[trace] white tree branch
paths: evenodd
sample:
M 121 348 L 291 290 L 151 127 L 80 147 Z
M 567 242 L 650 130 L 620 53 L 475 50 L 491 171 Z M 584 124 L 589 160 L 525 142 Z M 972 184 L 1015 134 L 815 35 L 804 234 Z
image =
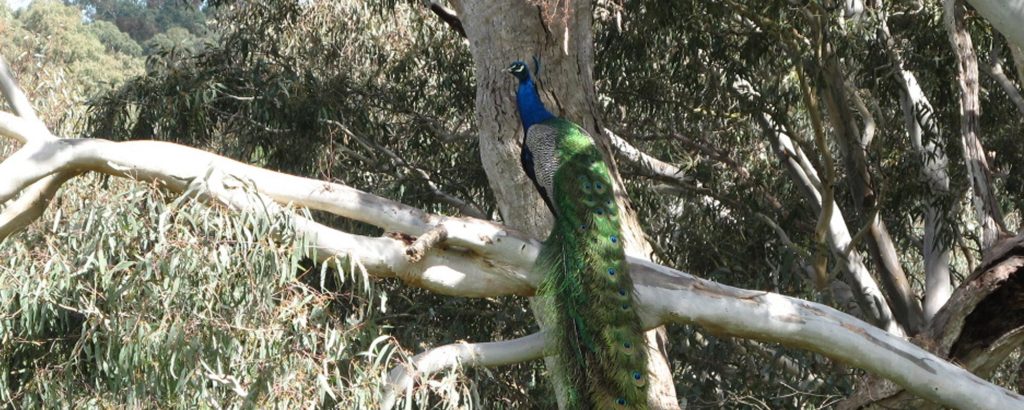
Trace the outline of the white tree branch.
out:
M 949 196 L 948 159 L 942 147 L 934 143 L 940 138 L 938 123 L 934 116 L 934 110 L 919 84 L 914 73 L 905 68 L 903 59 L 890 32 L 884 15 L 879 21 L 878 38 L 898 74 L 896 78 L 902 89 L 901 102 L 907 133 L 914 151 L 918 154 L 922 164 L 920 171 L 921 176 L 931 189 L 931 194 L 926 200 L 924 220 L 925 230 L 921 251 L 923 256 L 925 273 L 924 318 L 927 323 L 945 305 L 953 291 L 950 275 L 949 263 L 951 251 L 951 241 L 943 240 L 942 236 L 951 234 L 949 223 L 955 213 L 952 209 L 955 203 Z
M 76 174 L 67 172 L 47 176 L 36 182 L 24 190 L 18 198 L 7 205 L 0 214 L 0 242 L 12 234 L 24 228 L 41 216 L 61 185 Z
M 968 0 L 968 2 L 1000 32 L 1010 40 L 1010 42 L 1019 45 L 1024 45 L 1024 24 L 1020 24 L 1024 19 L 1024 0 Z
M 637 166 L 657 176 L 674 182 L 681 185 L 688 186 L 693 185 L 694 181 L 690 178 L 686 176 L 685 171 L 673 165 L 660 160 L 638 149 L 606 127 L 604 131 L 608 136 L 612 144 L 618 153 L 628 162 Z
M 348 187 L 286 175 L 242 164 L 198 150 L 169 143 L 148 141 L 114 142 L 84 139 L 30 143 L 0 164 L 0 198 L 6 200 L 52 173 L 90 170 L 112 175 L 158 182 L 179 192 L 197 184 L 207 187 L 201 195 L 236 208 L 288 218 L 296 233 L 307 238 L 318 259 L 349 256 L 359 261 L 369 272 L 379 276 L 401 276 L 411 284 L 445 294 L 478 297 L 532 293 L 540 278 L 529 273 L 539 243 L 487 221 L 441 218 Z M 634 276 L 642 320 L 647 329 L 666 323 L 694 323 L 720 333 L 781 343 L 814 351 L 885 376 L 924 397 L 952 407 L 976 407 L 1007 408 L 1024 406 L 1024 398 L 984 381 L 906 341 L 826 306 L 772 293 L 738 289 L 691 276 L 679 271 L 632 257 L 628 259 Z M 360 237 L 328 228 L 277 204 L 301 204 L 347 216 L 410 235 L 419 235 L 441 224 L 449 232 L 448 248 L 428 248 L 422 261 L 412 264 L 405 255 L 407 244 L 400 239 Z M 529 337 L 517 341 L 438 350 L 419 357 L 422 369 L 439 369 L 453 363 L 443 355 L 455 351 L 463 364 L 496 365 L 537 357 L 539 344 Z M 13 116 L 0 116 L 0 133 L 7 136 L 23 119 Z
M 816 171 L 803 151 L 774 121 L 768 114 L 763 114 L 761 120 L 763 128 L 769 133 L 776 146 L 776 152 L 784 166 L 793 177 L 794 182 L 799 184 L 808 200 L 819 209 L 826 206 L 832 209 L 828 214 L 826 237 L 831 253 L 836 260 L 846 279 L 850 282 L 851 288 L 861 310 L 866 316 L 895 335 L 906 334 L 894 319 L 891 311 L 877 283 L 872 277 L 864 264 L 862 255 L 851 248 L 852 238 L 842 213 L 835 201 L 824 202 L 823 196 L 813 181 L 821 182 Z
M 995 80 L 1000 87 L 1007 95 L 1014 104 L 1020 113 L 1024 115 L 1024 98 L 1013 83 L 1007 76 L 1002 67 L 1002 63 L 997 59 L 993 58 L 988 64 L 980 64 L 980 69 Z M 994 51 L 992 56 L 995 56 Z
M 252 184 L 262 194 L 282 204 L 292 203 L 331 212 L 409 235 L 420 235 L 441 224 L 449 231 L 448 244 L 463 248 L 476 248 L 477 254 L 457 248 L 446 251 L 427 249 L 421 261 L 414 263 L 406 257 L 406 243 L 389 237 L 373 238 L 344 233 L 296 216 L 296 224 L 314 239 L 319 260 L 333 256 L 354 256 L 372 273 L 383 276 L 399 276 L 415 285 L 444 294 L 482 297 L 509 294 L 529 295 L 533 293 L 529 269 L 537 251 L 536 242 L 516 236 L 501 226 L 478 220 L 439 217 L 338 184 L 332 184 L 278 173 L 246 165 L 199 150 L 170 143 L 150 141 L 133 141 L 117 143 L 103 140 L 80 139 L 54 141 L 27 145 L 0 164 L 0 175 L 11 176 L 0 180 L 0 201 L 7 201 L 27 186 L 54 173 L 89 170 L 135 179 L 158 182 L 173 190 L 182 192 L 191 182 L 204 179 L 211 168 Z M 468 276 L 463 272 L 483 272 L 484 276 L 476 275 Z M 332 198 L 337 201 L 328 205 Z
M 389 372 L 388 383 L 385 387 L 381 408 L 387 410 L 394 406 L 398 393 L 403 391 L 408 396 L 418 379 L 426 378 L 431 374 L 442 370 L 460 367 L 491 367 L 518 363 L 542 358 L 545 342 L 545 333 L 538 332 L 521 338 L 506 341 L 479 343 L 469 343 L 463 342 L 450 344 L 430 349 L 416 355 L 408 362 L 394 368 Z
M 11 107 L 13 112 L 19 116 L 28 120 L 41 123 L 35 111 L 27 97 L 18 85 L 5 58 L 0 55 L 0 91 L 8 103 Z
M 696 324 L 716 332 L 763 341 L 772 341 L 817 352 L 832 358 L 886 377 L 918 395 L 953 408 L 979 408 L 1006 409 L 1024 407 L 1024 397 L 995 386 L 959 367 L 937 357 L 906 340 L 864 323 L 851 316 L 819 304 L 772 293 L 743 290 L 690 276 L 661 266 L 633 261 L 631 267 L 640 279 L 638 289 L 640 299 L 646 302 L 644 307 L 660 313 L 664 322 Z

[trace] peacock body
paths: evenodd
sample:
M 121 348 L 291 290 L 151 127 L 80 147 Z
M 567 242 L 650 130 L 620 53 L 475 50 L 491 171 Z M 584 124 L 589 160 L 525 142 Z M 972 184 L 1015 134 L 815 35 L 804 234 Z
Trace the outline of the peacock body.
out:
M 565 119 L 554 116 L 544 107 L 525 62 L 515 62 L 507 69 L 521 81 L 517 91 L 517 107 L 525 130 L 521 158 L 522 166 L 555 217 L 554 225 L 548 238 L 544 241 L 536 266 L 545 275 L 537 294 L 545 300 L 545 320 L 551 333 L 547 353 L 558 358 L 554 376 L 561 379 L 567 390 L 567 409 L 646 409 L 647 358 L 640 319 L 635 311 L 633 285 L 627 268 L 621 236 L 621 227 L 609 170 L 590 135 L 581 127 Z

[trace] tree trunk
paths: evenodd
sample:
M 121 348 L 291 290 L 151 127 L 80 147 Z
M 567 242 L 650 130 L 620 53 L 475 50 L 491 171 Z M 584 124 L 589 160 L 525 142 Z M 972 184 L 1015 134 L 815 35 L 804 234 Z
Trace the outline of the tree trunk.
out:
M 888 16 L 884 14 L 879 23 L 878 39 L 898 75 L 894 76 L 901 87 L 901 107 L 908 137 L 922 164 L 920 175 L 932 192 L 926 200 L 924 220 L 925 226 L 922 247 L 925 274 L 924 317 L 926 324 L 946 304 L 953 290 L 950 275 L 949 265 L 951 246 L 943 237 L 952 234 L 948 221 L 953 220 L 957 206 L 949 197 L 948 159 L 941 145 L 934 143 L 940 139 L 940 128 L 933 114 L 934 110 L 919 84 L 916 75 L 905 67 L 904 61 L 889 30 L 887 20 Z
M 1000 237 L 1005 234 L 1002 215 L 994 194 L 991 182 L 991 173 L 985 152 L 980 140 L 980 104 L 977 60 L 972 41 L 964 20 L 964 6 L 960 0 L 943 0 L 944 20 L 951 44 L 957 58 L 958 82 L 960 90 L 961 142 L 972 188 L 972 200 L 980 229 L 981 244 L 983 253 L 993 246 Z
M 923 315 L 921 306 L 910 288 L 910 284 L 899 262 L 897 252 L 890 235 L 880 217 L 869 215 L 875 210 L 876 204 L 873 181 L 868 170 L 867 151 L 871 135 L 860 132 L 848 107 L 848 97 L 842 68 L 838 56 L 831 52 L 825 59 L 822 69 L 823 73 L 822 92 L 839 146 L 855 208 L 869 228 L 866 241 L 870 254 L 875 263 L 888 302 L 896 319 L 910 335 L 916 334 L 923 325 Z
M 515 107 L 515 80 L 503 70 L 514 60 L 532 62 L 535 56 L 541 63 L 537 80 L 544 102 L 552 112 L 580 124 L 594 136 L 608 163 L 614 179 L 618 181 L 617 198 L 620 208 L 626 210 L 622 219 L 626 250 L 631 255 L 645 258 L 652 253 L 622 187 L 621 180 L 609 150 L 610 144 L 601 131 L 601 116 L 596 101 L 593 73 L 592 5 L 590 1 L 511 2 L 453 1 L 465 30 L 476 67 L 475 76 L 477 82 L 476 117 L 480 133 L 481 158 L 505 224 L 539 238 L 545 237 L 552 222 L 549 212 L 522 170 L 518 158 L 523 131 Z M 664 352 L 664 327 L 648 332 L 651 362 L 650 404 L 652 408 L 665 409 L 678 408 L 674 385 Z

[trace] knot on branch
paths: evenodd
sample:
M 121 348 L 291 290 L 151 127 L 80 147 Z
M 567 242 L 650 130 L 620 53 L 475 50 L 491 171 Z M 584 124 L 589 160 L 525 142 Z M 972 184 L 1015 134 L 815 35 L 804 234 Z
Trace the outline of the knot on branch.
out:
M 448 235 L 447 229 L 442 225 L 438 225 L 425 233 L 418 238 L 410 245 L 406 248 L 405 252 L 408 259 L 413 263 L 419 262 L 428 250 L 435 247 L 447 239 Z

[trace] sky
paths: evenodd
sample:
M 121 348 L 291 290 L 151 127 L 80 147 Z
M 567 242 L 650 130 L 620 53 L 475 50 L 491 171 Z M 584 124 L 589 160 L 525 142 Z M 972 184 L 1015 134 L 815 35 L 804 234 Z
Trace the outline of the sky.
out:
M 31 0 L 5 0 L 8 5 L 11 9 L 16 10 L 23 7 L 27 5 Z

